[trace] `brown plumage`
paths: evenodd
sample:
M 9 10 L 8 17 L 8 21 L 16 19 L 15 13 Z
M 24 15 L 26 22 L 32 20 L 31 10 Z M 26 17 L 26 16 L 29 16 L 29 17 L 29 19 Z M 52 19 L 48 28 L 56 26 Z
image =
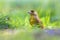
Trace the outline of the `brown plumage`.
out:
M 29 20 L 31 25 L 39 25 L 37 26 L 43 29 L 44 27 L 42 22 L 39 18 L 37 12 L 33 10 L 31 10 L 28 12 L 30 15 L 30 20 Z

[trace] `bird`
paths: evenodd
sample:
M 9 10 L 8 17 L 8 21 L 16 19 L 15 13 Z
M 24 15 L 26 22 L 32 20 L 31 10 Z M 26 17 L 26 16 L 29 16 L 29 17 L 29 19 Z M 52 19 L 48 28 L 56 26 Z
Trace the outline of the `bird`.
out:
M 35 10 L 31 10 L 27 12 L 30 14 L 30 18 L 29 21 L 32 26 L 36 26 L 37 24 L 38 28 L 42 28 L 43 30 L 44 27 L 42 22 L 39 17 L 37 12 Z

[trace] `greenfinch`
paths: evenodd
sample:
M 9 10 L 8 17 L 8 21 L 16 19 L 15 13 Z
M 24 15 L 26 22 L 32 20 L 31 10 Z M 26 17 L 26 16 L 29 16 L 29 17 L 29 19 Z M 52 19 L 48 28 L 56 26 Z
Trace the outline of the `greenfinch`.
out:
M 38 28 L 42 28 L 43 30 L 44 27 L 42 22 L 38 16 L 38 13 L 36 11 L 32 10 L 31 9 L 28 13 L 30 14 L 30 18 L 29 21 L 31 25 L 35 27 L 37 25 Z

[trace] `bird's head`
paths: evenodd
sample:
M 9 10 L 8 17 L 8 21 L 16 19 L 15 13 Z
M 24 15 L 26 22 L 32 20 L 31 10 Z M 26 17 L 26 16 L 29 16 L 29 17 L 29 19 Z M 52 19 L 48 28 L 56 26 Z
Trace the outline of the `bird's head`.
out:
M 31 15 L 35 15 L 36 17 L 37 13 L 37 12 L 33 10 L 30 10 L 28 13 Z

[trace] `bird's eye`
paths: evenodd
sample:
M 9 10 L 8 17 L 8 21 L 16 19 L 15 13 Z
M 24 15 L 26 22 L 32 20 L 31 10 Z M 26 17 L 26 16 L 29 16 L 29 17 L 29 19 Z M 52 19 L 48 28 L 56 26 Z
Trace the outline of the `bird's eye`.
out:
M 34 10 L 31 10 L 31 12 L 34 12 Z

